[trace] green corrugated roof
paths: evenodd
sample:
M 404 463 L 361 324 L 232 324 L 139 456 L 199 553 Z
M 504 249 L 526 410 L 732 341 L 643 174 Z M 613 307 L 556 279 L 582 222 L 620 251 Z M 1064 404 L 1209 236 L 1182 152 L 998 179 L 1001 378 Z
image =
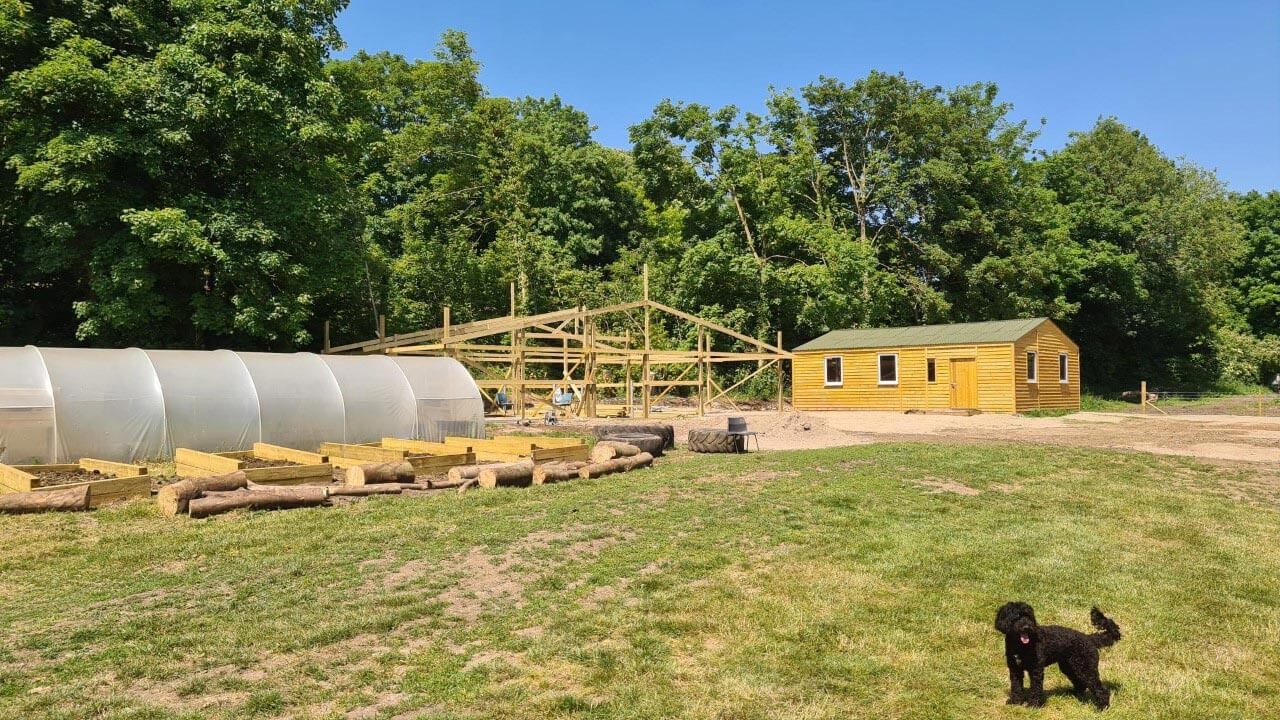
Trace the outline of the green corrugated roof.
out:
M 1044 322 L 1046 318 L 1024 319 L 887 328 L 848 329 L 834 330 L 792 350 L 799 351 L 965 344 L 1015 342 Z

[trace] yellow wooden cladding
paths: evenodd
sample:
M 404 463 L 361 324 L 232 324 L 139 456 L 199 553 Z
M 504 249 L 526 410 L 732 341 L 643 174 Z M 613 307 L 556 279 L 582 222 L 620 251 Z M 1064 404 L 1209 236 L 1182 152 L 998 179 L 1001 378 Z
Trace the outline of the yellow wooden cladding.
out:
M 1044 323 L 1015 343 L 1015 387 L 1017 412 L 1023 412 L 1040 409 L 1078 410 L 1081 403 L 1078 347 L 1061 330 L 1051 323 Z M 1028 380 L 1027 352 L 1036 352 L 1037 379 L 1034 383 Z M 1067 382 L 1061 382 L 1059 372 L 1059 355 L 1066 353 L 1068 360 L 1068 373 Z
M 793 406 L 801 410 L 848 409 L 903 411 L 970 408 L 988 412 L 1010 413 L 1038 409 L 1080 409 L 1079 348 L 1048 320 L 1017 342 L 968 345 L 944 345 L 805 351 L 795 353 L 792 365 Z M 897 355 L 898 381 L 894 384 L 879 383 L 879 356 L 885 354 Z M 843 365 L 843 382 L 834 386 L 826 386 L 825 369 L 828 357 L 841 357 Z M 1025 350 L 1038 349 L 1038 383 L 1027 383 Z M 1069 383 L 1058 383 L 1058 353 L 1068 353 Z M 928 359 L 934 359 L 935 381 L 927 381 Z

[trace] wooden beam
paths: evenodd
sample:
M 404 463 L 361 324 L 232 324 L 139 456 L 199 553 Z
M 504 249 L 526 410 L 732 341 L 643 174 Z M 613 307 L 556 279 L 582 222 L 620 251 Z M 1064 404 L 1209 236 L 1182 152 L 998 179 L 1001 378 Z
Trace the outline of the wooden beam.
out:
M 779 355 L 790 358 L 791 354 L 780 348 L 776 347 L 713 322 L 700 318 L 652 300 L 651 305 L 661 311 L 685 320 L 708 328 L 715 331 L 753 345 L 774 355 Z
M 118 477 L 134 477 L 148 474 L 147 466 L 87 458 L 81 458 L 78 464 L 81 469 L 90 472 L 95 471 L 105 474 L 112 474 Z
M 224 474 L 244 469 L 244 461 L 222 455 L 197 451 L 185 448 L 178 448 L 175 452 L 175 463 L 204 471 L 211 475 Z
M 327 457 L 317 453 L 258 442 L 253 444 L 253 453 L 255 457 L 263 460 L 293 462 L 299 465 L 317 465 L 327 463 Z

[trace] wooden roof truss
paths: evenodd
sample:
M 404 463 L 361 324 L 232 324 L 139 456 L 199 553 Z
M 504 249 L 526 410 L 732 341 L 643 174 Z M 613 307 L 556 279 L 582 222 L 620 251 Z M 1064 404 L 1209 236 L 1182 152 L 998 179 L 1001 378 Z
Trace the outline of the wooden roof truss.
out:
M 494 406 L 498 390 L 505 390 L 516 414 L 523 418 L 532 403 L 535 414 L 550 406 L 554 388 L 573 389 L 574 399 L 567 412 L 581 417 L 633 413 L 635 393 L 640 393 L 640 414 L 647 418 L 658 403 L 676 387 L 696 388 L 699 415 L 721 400 L 738 410 L 729 393 L 770 368 L 776 368 L 778 410 L 783 408 L 783 362 L 793 356 L 782 348 L 781 332 L 773 345 L 650 299 L 646 271 L 643 300 L 591 309 L 580 307 L 528 316 L 516 316 L 513 285 L 512 312 L 509 316 L 451 325 L 449 308 L 444 308 L 442 327 L 387 336 L 384 319 L 380 318 L 378 338 L 330 348 L 326 322 L 325 353 L 449 356 L 467 365 L 485 398 Z M 696 350 L 657 349 L 653 347 L 654 320 L 663 315 L 696 328 Z M 720 386 L 711 369 L 718 364 L 755 362 L 755 370 L 728 387 Z M 713 350 L 716 334 L 731 339 L 740 351 Z M 601 403 L 610 396 L 625 398 L 622 408 Z M 623 335 L 604 333 L 600 326 L 626 328 Z M 533 366 L 545 366 L 543 372 L 529 372 Z

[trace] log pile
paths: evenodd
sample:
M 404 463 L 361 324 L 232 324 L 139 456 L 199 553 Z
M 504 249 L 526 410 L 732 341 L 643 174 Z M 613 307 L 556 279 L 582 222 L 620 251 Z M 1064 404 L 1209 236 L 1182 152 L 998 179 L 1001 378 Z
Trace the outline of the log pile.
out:
M 199 478 L 187 478 L 160 489 L 156 501 L 165 516 L 188 515 L 193 518 L 203 518 L 239 509 L 268 510 L 328 505 L 331 498 L 357 499 L 377 495 L 397 495 L 407 492 L 455 489 L 461 494 L 472 488 L 519 487 L 594 478 L 650 467 L 654 456 L 629 443 L 601 441 L 591 450 L 589 461 L 564 459 L 538 464 L 533 457 L 517 461 L 451 467 L 446 478 L 416 478 L 414 465 L 407 461 L 380 461 L 346 467 L 341 485 L 283 487 L 258 484 L 248 479 L 244 471 Z M 70 506 L 77 502 L 71 498 L 55 498 L 55 493 L 41 492 L 41 499 L 48 503 L 60 501 Z M 0 512 L 31 512 L 46 508 L 27 510 L 8 510 L 0 503 Z M 21 503 L 9 500 L 16 507 Z
M 580 468 L 577 475 L 583 479 L 594 478 L 617 473 L 628 472 L 635 469 L 650 467 L 653 461 L 653 456 L 645 451 L 628 457 L 620 457 L 600 463 L 593 463 Z
M 243 471 L 202 478 L 187 478 L 161 488 L 157 495 L 157 504 L 165 516 L 188 515 L 193 518 L 203 518 L 239 509 L 254 510 L 270 510 L 329 505 L 331 497 L 356 499 L 377 495 L 397 495 L 408 492 L 423 492 L 457 487 L 462 483 L 430 479 L 417 480 L 411 463 L 401 461 L 348 467 L 343 476 L 345 484 L 328 486 L 279 486 L 258 484 L 248 480 Z M 54 495 L 50 492 L 40 492 L 41 497 Z

